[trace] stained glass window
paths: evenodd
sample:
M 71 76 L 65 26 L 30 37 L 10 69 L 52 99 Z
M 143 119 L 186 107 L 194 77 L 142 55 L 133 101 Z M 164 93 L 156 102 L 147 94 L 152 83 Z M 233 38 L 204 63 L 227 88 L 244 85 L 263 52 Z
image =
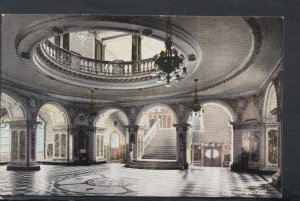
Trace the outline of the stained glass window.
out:
M 259 132 L 255 131 L 256 132 L 247 132 L 243 133 L 242 140 L 242 145 L 243 151 L 248 153 L 249 155 L 249 160 L 255 162 L 259 162 L 259 147 L 260 149 L 259 142 L 260 142 L 259 137 Z
M 268 162 L 272 164 L 277 164 L 277 131 L 275 130 L 270 130 L 268 133 Z
M 11 155 L 11 159 L 13 160 L 17 160 L 18 158 L 18 133 L 17 131 L 13 131 L 12 134 L 12 144 Z
M 60 155 L 60 139 L 59 134 L 55 134 L 55 148 L 54 153 L 55 157 L 59 157 Z
M 19 146 L 20 160 L 25 160 L 26 148 L 25 142 L 26 138 L 24 130 L 23 132 L 22 130 L 19 134 Z
M 97 135 L 97 138 L 96 145 L 97 143 L 96 148 L 96 156 L 99 157 L 100 149 L 100 137 L 101 136 Z
M 66 138 L 66 134 L 62 134 L 61 137 L 61 157 L 66 157 L 66 153 L 67 149 L 66 151 L 67 145 Z

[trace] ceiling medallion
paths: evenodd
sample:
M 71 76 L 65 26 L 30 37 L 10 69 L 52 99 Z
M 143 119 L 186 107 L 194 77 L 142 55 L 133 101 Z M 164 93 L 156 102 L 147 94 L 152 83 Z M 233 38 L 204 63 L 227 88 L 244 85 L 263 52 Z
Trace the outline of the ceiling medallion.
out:
M 187 75 L 186 68 L 184 65 L 184 59 L 183 55 L 179 53 L 177 49 L 173 46 L 172 35 L 172 29 L 171 24 L 170 17 L 168 17 L 166 28 L 165 39 L 165 48 L 167 49 L 154 57 L 155 67 L 156 67 L 153 71 L 152 76 L 156 76 L 157 78 L 157 82 L 161 82 L 165 80 L 166 80 L 166 86 L 169 87 L 171 86 L 171 80 L 179 81 L 183 76 Z

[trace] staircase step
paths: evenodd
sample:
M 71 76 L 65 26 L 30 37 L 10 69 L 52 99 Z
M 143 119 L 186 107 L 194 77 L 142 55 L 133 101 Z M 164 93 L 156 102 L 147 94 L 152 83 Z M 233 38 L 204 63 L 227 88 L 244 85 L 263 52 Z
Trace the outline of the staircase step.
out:
M 167 129 L 161 128 L 163 129 L 158 129 L 157 133 L 155 134 L 144 151 L 143 159 L 169 159 L 176 160 L 176 129 L 172 128 L 171 129 Z
M 174 169 L 182 169 L 182 165 L 181 167 L 176 161 L 173 162 L 172 160 L 171 162 L 167 161 L 138 161 L 127 164 L 126 163 L 125 167 L 133 168 L 144 169 L 163 169 L 167 170 Z

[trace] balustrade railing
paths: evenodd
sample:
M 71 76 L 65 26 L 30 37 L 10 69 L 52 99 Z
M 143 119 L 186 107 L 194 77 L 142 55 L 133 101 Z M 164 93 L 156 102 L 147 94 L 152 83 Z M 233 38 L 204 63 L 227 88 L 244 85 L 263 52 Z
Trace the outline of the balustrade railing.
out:
M 74 52 L 65 50 L 59 47 L 48 40 L 46 40 L 41 44 L 41 48 L 53 59 L 57 62 L 65 67 L 80 71 L 86 73 L 97 75 L 110 76 L 129 76 L 149 74 L 155 69 L 154 62 L 153 58 L 135 61 L 107 61 L 97 60 L 89 58 L 84 57 Z
M 148 131 L 144 137 L 144 142 L 143 140 L 144 146 L 143 145 L 144 149 L 145 150 L 146 150 L 149 144 L 149 143 L 153 137 L 157 132 L 159 128 L 160 123 L 159 120 L 156 120 L 149 130 Z

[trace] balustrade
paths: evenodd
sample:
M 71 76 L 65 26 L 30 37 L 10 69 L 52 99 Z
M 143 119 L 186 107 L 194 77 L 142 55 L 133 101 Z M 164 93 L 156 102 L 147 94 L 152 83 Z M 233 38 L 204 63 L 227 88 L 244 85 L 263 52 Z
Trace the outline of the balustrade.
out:
M 144 150 L 146 150 L 149 144 L 149 143 L 153 137 L 157 132 L 159 128 L 160 122 L 160 120 L 157 120 L 148 131 L 145 136 L 144 139 L 144 143 L 143 141 L 144 145 Z
M 86 73 L 95 75 L 110 76 L 126 76 L 145 75 L 150 74 L 153 69 L 155 69 L 154 62 L 153 58 L 135 61 L 103 61 L 87 58 L 80 55 L 74 52 L 65 50 L 59 47 L 48 40 L 45 40 L 41 45 L 41 47 L 48 56 L 57 62 L 65 67 L 80 71 Z

